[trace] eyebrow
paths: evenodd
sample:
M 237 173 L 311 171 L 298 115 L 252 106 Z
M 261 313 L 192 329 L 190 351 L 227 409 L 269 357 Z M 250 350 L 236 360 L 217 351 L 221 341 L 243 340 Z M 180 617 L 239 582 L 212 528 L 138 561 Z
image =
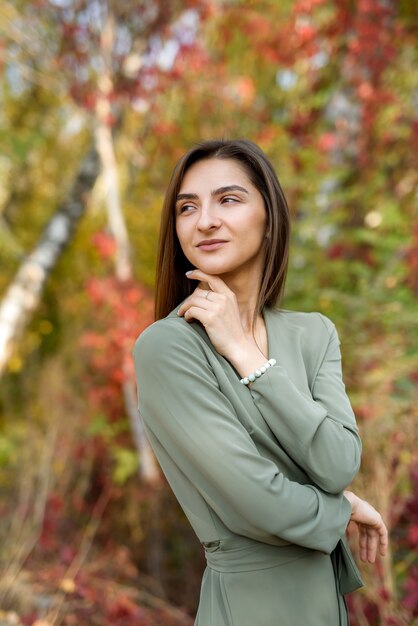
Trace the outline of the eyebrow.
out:
M 239 191 L 249 194 L 248 190 L 243 187 L 239 185 L 227 185 L 229 186 L 224 186 L 210 192 L 213 198 L 222 194 L 234 191 Z M 177 195 L 176 203 L 181 200 L 198 200 L 199 198 L 198 194 L 194 193 L 182 193 Z

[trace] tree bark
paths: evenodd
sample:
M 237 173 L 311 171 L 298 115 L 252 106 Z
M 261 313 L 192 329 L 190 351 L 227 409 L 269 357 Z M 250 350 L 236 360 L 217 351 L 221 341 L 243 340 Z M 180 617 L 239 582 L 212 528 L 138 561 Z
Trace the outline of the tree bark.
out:
M 139 472 L 141 477 L 149 484 L 155 484 L 159 482 L 160 478 L 160 473 L 153 453 L 146 437 L 143 422 L 137 408 L 136 389 L 134 380 L 132 374 L 128 373 L 131 368 L 126 368 L 125 379 L 123 386 L 123 390 L 125 406 L 128 416 L 135 445 L 139 455 Z
M 84 160 L 67 201 L 62 204 L 51 218 L 34 250 L 28 255 L 21 265 L 14 279 L 6 291 L 0 306 L 0 377 L 4 372 L 16 344 L 40 301 L 46 280 L 61 254 L 73 235 L 76 226 L 85 211 L 87 195 L 93 187 L 99 172 L 99 164 L 96 152 L 92 150 Z
M 115 266 L 115 273 L 118 281 L 125 281 L 132 278 L 132 266 L 130 256 L 130 247 L 128 234 L 121 204 L 119 184 L 119 177 L 111 127 L 111 121 L 113 117 L 110 101 L 114 86 L 112 76 L 112 54 L 114 39 L 114 19 L 109 8 L 101 35 L 100 44 L 103 65 L 103 69 L 98 79 L 98 92 L 95 111 L 96 115 L 96 146 L 101 162 L 101 176 L 103 181 L 108 227 L 116 243 Z
M 115 274 L 118 281 L 124 282 L 132 279 L 133 273 L 131 259 L 129 238 L 121 202 L 118 170 L 111 125 L 113 114 L 110 101 L 114 86 L 112 72 L 112 55 L 114 40 L 114 19 L 109 6 L 100 39 L 100 45 L 103 64 L 103 69 L 98 80 L 98 93 L 95 111 L 96 115 L 96 145 L 101 163 L 101 176 L 103 180 L 105 193 L 105 204 L 107 216 L 108 228 L 116 244 L 115 263 Z M 136 395 L 131 353 L 127 351 L 124 355 L 124 365 L 125 374 L 123 382 L 123 394 L 126 412 L 129 419 L 133 437 L 139 457 L 139 474 L 145 482 L 152 484 L 156 482 L 160 476 L 155 457 L 145 435 L 143 422 L 136 405 Z

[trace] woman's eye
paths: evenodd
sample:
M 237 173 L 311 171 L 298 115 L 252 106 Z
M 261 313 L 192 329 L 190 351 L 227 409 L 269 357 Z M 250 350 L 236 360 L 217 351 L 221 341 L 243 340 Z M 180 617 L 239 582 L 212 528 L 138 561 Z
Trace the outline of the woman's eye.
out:
M 182 213 L 187 212 L 194 209 L 194 207 L 193 205 L 185 204 L 186 205 L 182 205 L 178 210 L 179 213 Z
M 238 198 L 230 196 L 228 196 L 223 198 L 222 198 L 221 202 L 230 204 L 228 203 L 237 202 L 238 200 Z

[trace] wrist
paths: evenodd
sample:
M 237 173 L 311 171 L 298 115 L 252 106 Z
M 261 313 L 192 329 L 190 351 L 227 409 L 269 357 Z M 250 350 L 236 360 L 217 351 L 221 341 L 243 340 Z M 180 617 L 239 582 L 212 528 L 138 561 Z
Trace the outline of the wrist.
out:
M 351 506 L 352 511 L 351 512 L 351 518 L 353 518 L 356 512 L 357 508 L 357 501 L 358 499 L 356 495 L 352 492 L 348 491 L 344 491 L 343 493 L 344 497 L 348 500 Z
M 267 358 L 254 343 L 249 341 L 240 345 L 240 347 L 235 349 L 230 358 L 228 359 L 233 366 L 242 378 L 266 364 Z

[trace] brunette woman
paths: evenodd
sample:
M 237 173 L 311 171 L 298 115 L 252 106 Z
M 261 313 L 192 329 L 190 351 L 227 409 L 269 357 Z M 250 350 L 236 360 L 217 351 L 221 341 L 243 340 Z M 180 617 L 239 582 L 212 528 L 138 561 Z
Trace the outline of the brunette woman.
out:
M 280 308 L 288 262 L 290 221 L 288 206 L 274 170 L 261 149 L 248 140 L 203 142 L 190 150 L 177 164 L 167 191 L 161 222 L 156 291 L 156 322 L 140 335 L 134 350 L 140 410 L 151 445 L 174 492 L 204 548 L 207 560 L 195 626 L 345 626 L 349 623 L 343 595 L 363 585 L 346 541 L 346 529 L 351 519 L 359 528 L 361 559 L 374 562 L 377 550 L 385 554 L 388 534 L 380 515 L 367 503 L 346 489 L 360 467 L 361 445 L 354 415 L 342 381 L 339 339 L 333 323 L 323 314 L 295 312 Z

